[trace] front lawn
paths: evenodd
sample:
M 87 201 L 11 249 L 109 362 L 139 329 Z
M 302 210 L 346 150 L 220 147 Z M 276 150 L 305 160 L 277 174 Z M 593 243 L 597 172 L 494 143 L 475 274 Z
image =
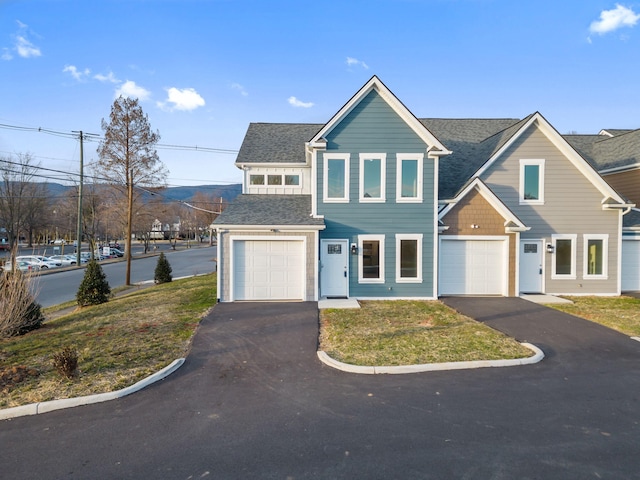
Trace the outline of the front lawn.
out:
M 216 303 L 216 274 L 190 278 L 143 289 L 122 297 L 115 298 L 104 304 L 80 309 L 45 323 L 41 328 L 22 336 L 0 340 L 0 408 L 50 400 L 114 391 L 131 385 L 182 357 L 188 352 L 192 336 L 201 318 Z M 79 354 L 78 376 L 68 379 L 59 374 L 52 365 L 52 356 L 68 346 Z
M 601 297 L 581 296 L 579 297 L 565 297 L 575 303 L 571 304 L 550 304 L 548 306 L 579 317 L 598 323 L 630 336 L 640 336 L 640 299 L 629 297 Z
M 459 314 L 438 301 L 362 301 L 360 309 L 327 309 L 320 312 L 321 331 L 320 338 L 320 349 L 336 360 L 349 364 L 367 366 L 390 366 L 465 361 L 509 359 L 528 357 L 532 355 L 531 351 L 511 338 L 481 323 Z

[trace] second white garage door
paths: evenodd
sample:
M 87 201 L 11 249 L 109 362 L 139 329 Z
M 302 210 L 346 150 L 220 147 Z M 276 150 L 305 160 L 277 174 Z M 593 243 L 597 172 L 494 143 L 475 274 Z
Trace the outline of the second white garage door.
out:
M 507 295 L 507 241 L 501 238 L 494 240 L 446 239 L 442 238 L 440 243 L 439 268 L 439 295 Z
M 233 294 L 234 300 L 304 300 L 304 289 L 305 283 L 304 274 L 305 258 L 303 241 L 279 240 L 234 240 L 233 245 Z
M 622 291 L 640 291 L 640 240 L 622 240 L 622 258 L 621 287 Z

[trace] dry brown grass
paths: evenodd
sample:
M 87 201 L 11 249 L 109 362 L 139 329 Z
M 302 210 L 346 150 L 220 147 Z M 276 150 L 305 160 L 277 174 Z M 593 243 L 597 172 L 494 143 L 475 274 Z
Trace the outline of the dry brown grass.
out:
M 42 328 L 26 335 L 0 341 L 0 371 L 8 367 L 25 367 L 38 372 L 39 376 L 26 376 L 22 382 L 5 388 L 0 397 L 0 408 L 117 390 L 130 385 L 167 365 L 177 358 L 184 357 L 189 349 L 191 338 L 201 318 L 215 304 L 216 294 L 215 274 L 171 282 L 139 291 L 96 306 L 83 308 L 45 323 Z M 51 357 L 67 346 L 74 348 L 79 353 L 78 376 L 68 380 L 56 372 Z
M 354 365 L 405 365 L 462 361 L 508 359 L 527 357 L 532 355 L 531 351 L 505 335 L 469 318 L 459 314 L 438 301 L 361 301 L 361 309 L 329 309 L 321 311 L 321 323 L 320 348 L 337 360 Z

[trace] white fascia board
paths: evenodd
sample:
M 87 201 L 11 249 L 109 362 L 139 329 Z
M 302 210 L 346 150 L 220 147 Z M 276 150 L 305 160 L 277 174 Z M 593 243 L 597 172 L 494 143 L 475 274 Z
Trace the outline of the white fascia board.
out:
M 275 167 L 280 168 L 287 168 L 304 167 L 309 166 L 309 161 L 303 162 L 294 162 L 296 163 L 289 162 L 285 163 L 281 162 L 248 162 L 236 163 L 236 165 L 239 169 L 246 170 L 254 168 L 271 168 Z
M 637 163 L 633 164 L 617 167 L 607 169 L 599 170 L 599 174 L 603 175 L 618 173 L 622 173 L 626 171 L 628 171 L 640 169 L 640 163 Z
M 318 231 L 323 230 L 327 227 L 324 225 L 249 225 L 227 224 L 216 225 L 217 231 L 225 230 L 228 231 L 260 231 L 271 232 L 275 230 L 280 231 L 287 231 L 292 232 L 297 231 L 301 232 Z
M 429 147 L 427 151 L 429 156 L 434 157 L 451 154 L 452 152 L 447 149 L 407 108 L 380 80 L 375 74 L 323 127 L 310 141 L 309 144 L 314 144 L 323 141 L 329 132 L 352 111 L 355 106 L 369 93 L 374 89 L 387 103 L 405 122 Z

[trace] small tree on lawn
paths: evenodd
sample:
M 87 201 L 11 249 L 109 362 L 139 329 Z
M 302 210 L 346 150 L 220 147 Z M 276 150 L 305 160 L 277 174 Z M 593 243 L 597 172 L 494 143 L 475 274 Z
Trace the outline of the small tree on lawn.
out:
M 76 297 L 78 305 L 83 306 L 96 305 L 107 302 L 111 293 L 110 287 L 106 279 L 106 276 L 97 261 L 91 260 L 87 265 L 84 277 L 79 287 Z
M 154 276 L 154 281 L 158 284 L 172 282 L 172 269 L 167 259 L 163 252 L 161 252 L 156 265 Z

